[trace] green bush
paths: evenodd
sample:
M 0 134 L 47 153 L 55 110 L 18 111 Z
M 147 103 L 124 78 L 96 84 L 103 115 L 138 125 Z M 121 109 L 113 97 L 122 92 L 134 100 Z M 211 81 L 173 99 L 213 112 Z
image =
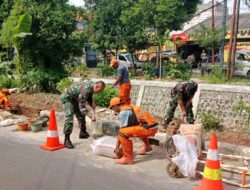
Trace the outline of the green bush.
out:
M 20 81 L 17 80 L 13 78 L 11 78 L 7 76 L 1 75 L 0 78 L 0 89 L 5 88 L 16 88 L 20 87 Z
M 89 68 L 85 65 L 82 64 L 74 67 L 72 67 L 69 69 L 68 70 L 69 73 L 74 76 L 77 75 L 82 76 L 80 77 L 86 79 L 90 73 Z
M 104 91 L 103 92 L 98 94 L 94 94 L 94 99 L 97 105 L 101 107 L 109 107 L 110 100 L 115 97 L 117 97 L 118 93 L 117 89 L 116 89 L 112 87 L 106 87 Z
M 106 64 L 99 64 L 97 65 L 98 71 L 98 75 L 101 77 L 105 77 L 112 76 L 116 74 L 116 70 L 108 66 L 110 65 Z
M 61 81 L 57 83 L 56 88 L 60 93 L 63 93 L 65 89 L 66 89 L 74 83 L 74 81 L 73 80 L 68 78 L 63 78 L 65 79 L 59 80 Z
M 66 74 L 63 72 L 58 71 L 60 70 L 52 69 L 36 68 L 29 71 L 28 71 L 26 75 L 22 76 L 21 82 L 23 90 L 31 92 L 42 92 L 40 91 L 49 92 L 57 92 L 56 87 L 56 85 L 61 79 L 66 77 Z
M 207 131 L 218 129 L 220 121 L 219 118 L 212 113 L 210 112 L 206 113 L 202 113 L 201 117 L 201 121 L 203 128 Z
M 190 78 L 192 74 L 192 70 L 190 65 L 185 63 L 178 63 L 168 62 L 167 67 L 167 73 L 169 77 L 170 75 L 170 78 L 175 79 L 179 79 L 186 80 L 190 79 Z
M 156 75 L 156 69 L 154 64 L 150 62 L 148 62 L 144 64 L 143 67 L 143 75 L 146 81 L 147 80 L 152 80 Z

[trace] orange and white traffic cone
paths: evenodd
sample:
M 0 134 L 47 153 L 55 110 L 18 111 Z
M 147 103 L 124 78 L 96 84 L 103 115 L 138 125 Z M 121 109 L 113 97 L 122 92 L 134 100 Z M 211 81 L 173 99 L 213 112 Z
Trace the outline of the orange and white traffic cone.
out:
M 60 144 L 58 134 L 57 125 L 56 120 L 55 111 L 53 108 L 50 113 L 49 127 L 47 133 L 47 139 L 46 144 L 42 145 L 40 148 L 50 151 L 58 150 L 59 149 L 64 148 L 64 145 L 62 144 Z
M 196 190 L 223 190 L 222 176 L 221 173 L 220 165 L 218 148 L 217 143 L 217 136 L 214 134 L 212 134 L 211 139 L 210 145 L 208 150 L 207 159 L 203 175 L 202 184 L 199 186 L 194 189 Z

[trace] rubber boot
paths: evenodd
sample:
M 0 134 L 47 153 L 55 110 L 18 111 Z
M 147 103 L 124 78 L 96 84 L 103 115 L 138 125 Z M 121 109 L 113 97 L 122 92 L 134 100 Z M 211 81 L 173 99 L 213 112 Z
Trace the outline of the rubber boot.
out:
M 66 134 L 65 137 L 65 139 L 64 143 L 65 147 L 69 149 L 73 149 L 74 147 L 74 146 L 71 141 L 70 138 L 70 134 Z
M 85 139 L 89 138 L 90 135 L 89 134 L 86 130 L 86 128 L 87 127 L 83 126 L 79 128 L 81 129 L 80 130 L 79 139 Z
M 149 139 L 147 138 L 141 138 L 142 142 L 143 140 L 144 145 L 137 150 L 137 154 L 142 155 L 143 155 L 148 152 L 152 151 L 152 148 L 149 142 Z
M 122 142 L 123 157 L 120 159 L 116 159 L 116 163 L 119 164 L 133 164 L 133 145 L 132 141 L 128 140 L 127 142 L 123 143 Z

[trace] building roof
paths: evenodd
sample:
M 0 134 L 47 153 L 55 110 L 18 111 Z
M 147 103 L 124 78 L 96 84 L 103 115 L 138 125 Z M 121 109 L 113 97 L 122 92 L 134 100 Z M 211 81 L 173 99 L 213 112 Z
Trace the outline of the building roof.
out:
M 240 14 L 239 23 L 239 30 L 244 29 L 250 29 L 250 13 L 243 13 L 245 14 Z M 192 27 L 187 30 L 183 31 L 183 33 L 194 33 L 195 30 L 199 29 L 201 25 L 207 26 L 211 26 L 212 20 L 212 18 L 208 18 L 202 22 Z M 216 16 L 215 19 L 215 27 L 218 28 L 222 28 L 222 21 L 223 17 L 221 16 Z M 226 20 L 227 30 L 230 30 L 232 15 L 228 15 Z

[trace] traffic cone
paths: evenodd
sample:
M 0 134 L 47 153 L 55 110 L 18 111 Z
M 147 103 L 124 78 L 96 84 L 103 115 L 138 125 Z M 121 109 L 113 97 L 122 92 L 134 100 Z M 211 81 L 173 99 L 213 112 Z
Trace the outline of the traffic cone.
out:
M 208 151 L 207 158 L 203 175 L 202 184 L 199 186 L 194 189 L 196 190 L 223 190 L 223 186 L 221 172 L 220 165 L 218 148 L 217 143 L 217 136 L 214 134 L 212 134 L 211 139 L 210 145 Z
M 64 148 L 64 145 L 62 144 L 60 144 L 58 134 L 57 126 L 56 121 L 55 111 L 53 108 L 50 113 L 49 127 L 47 133 L 47 139 L 46 144 L 42 145 L 40 148 L 50 151 L 58 150 L 59 149 Z

